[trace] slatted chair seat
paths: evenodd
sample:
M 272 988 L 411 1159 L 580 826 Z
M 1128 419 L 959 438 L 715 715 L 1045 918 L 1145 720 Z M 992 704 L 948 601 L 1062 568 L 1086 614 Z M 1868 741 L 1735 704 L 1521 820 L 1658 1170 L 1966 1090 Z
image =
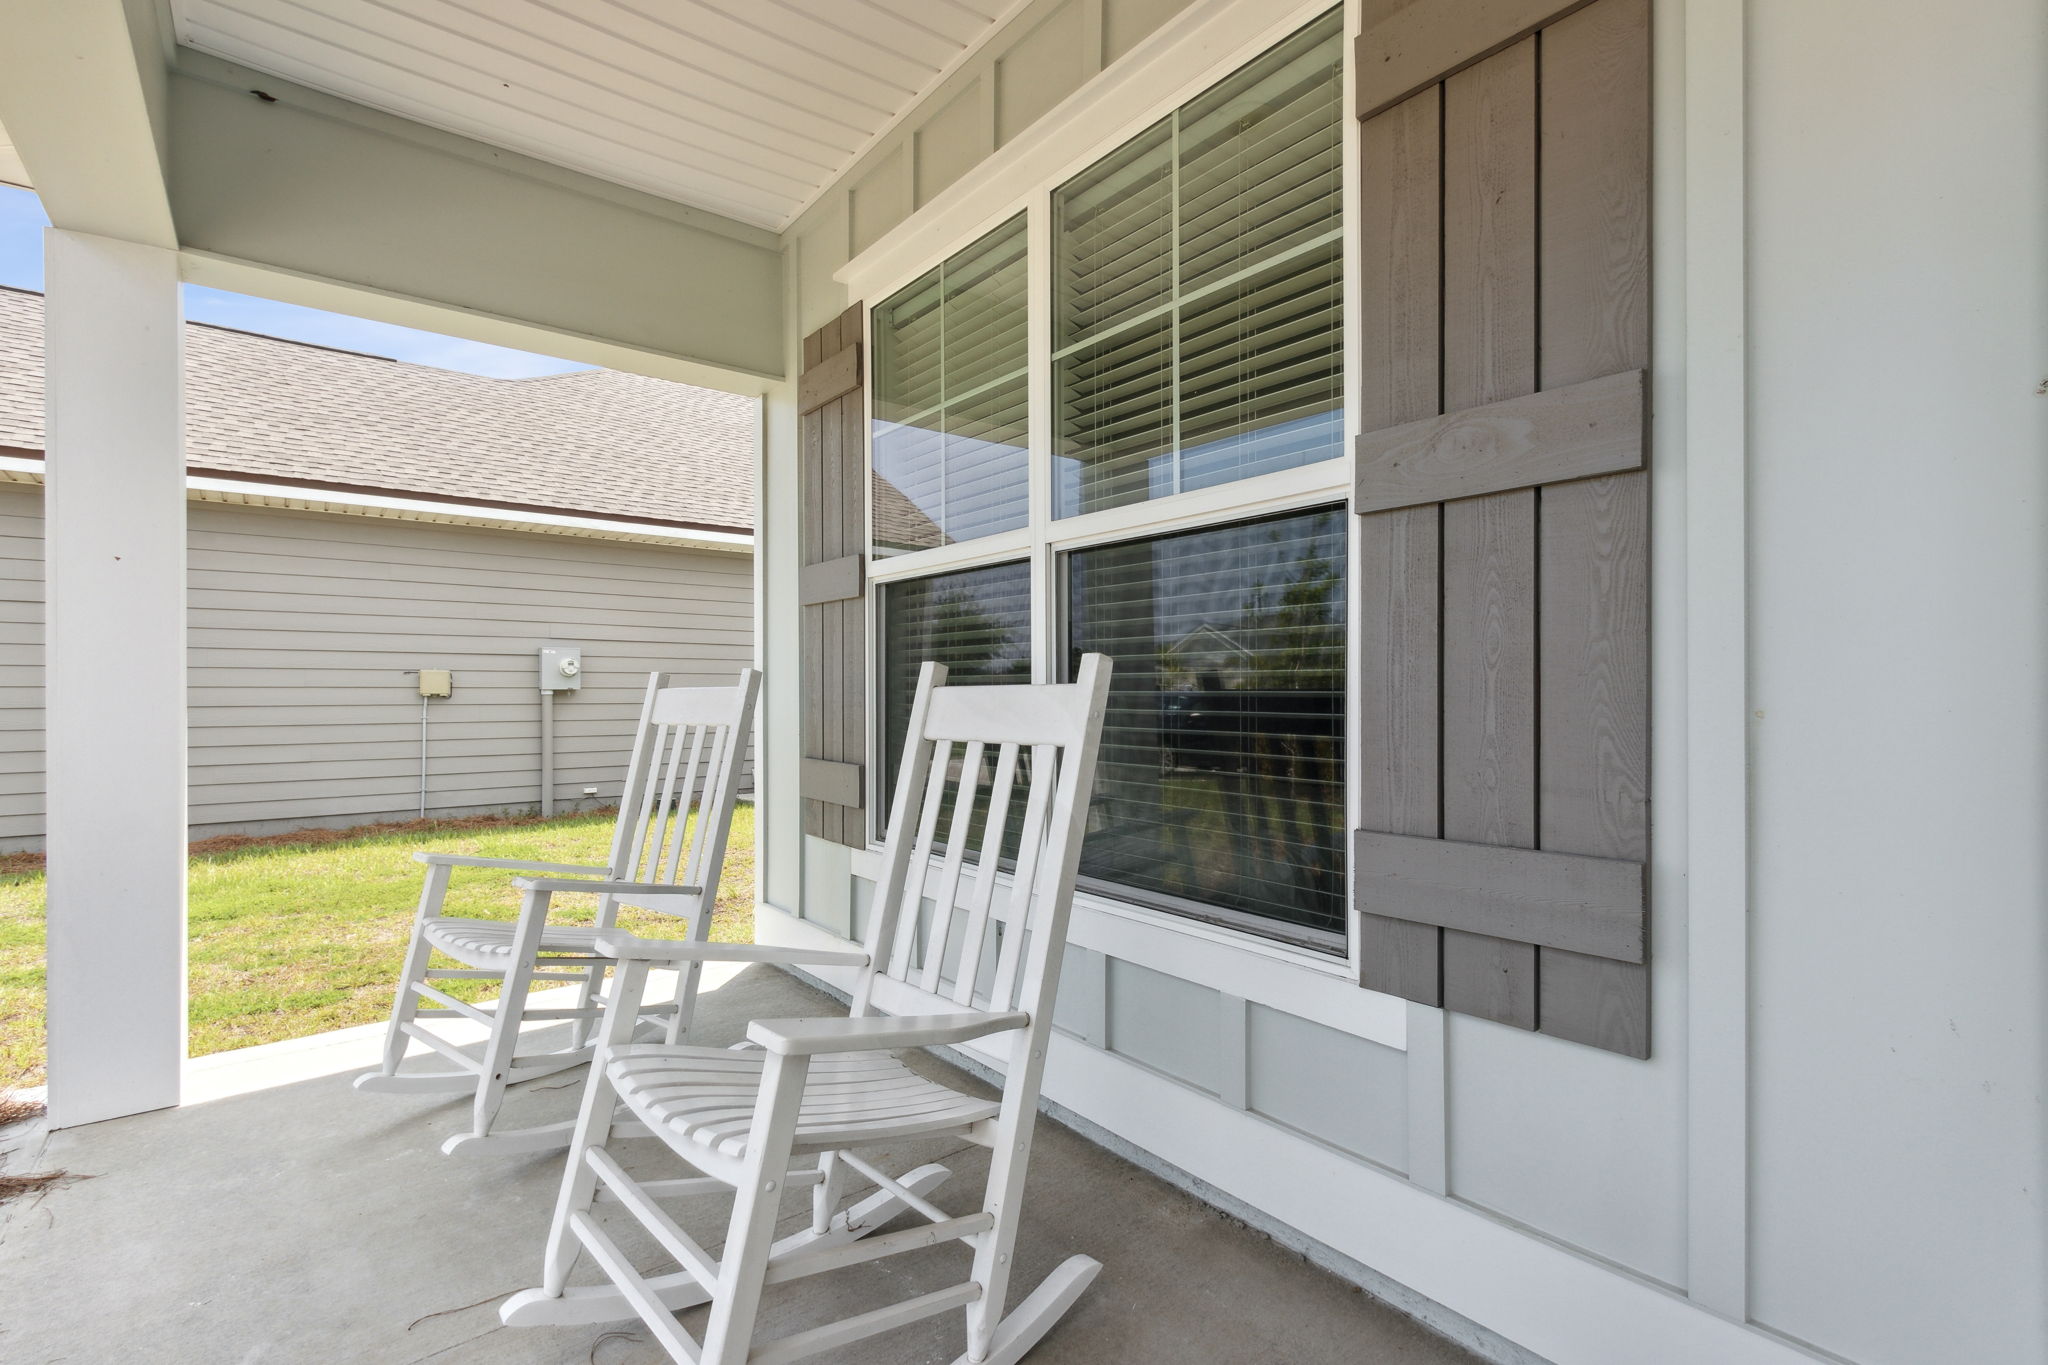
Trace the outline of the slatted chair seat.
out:
M 477 920 L 442 917 L 428 921 L 424 936 L 436 949 L 474 968 L 501 967 L 511 956 L 518 924 L 514 921 Z M 595 926 L 549 926 L 542 929 L 539 952 L 551 955 L 597 956 L 596 937 L 602 930 Z
M 966 1094 L 917 1073 L 896 1055 L 873 1052 L 823 1055 L 813 1063 L 796 1121 L 792 1151 L 804 1154 L 886 1142 L 963 1127 L 997 1115 L 1000 1101 Z M 730 1158 L 744 1158 L 767 1053 L 646 1043 L 614 1048 L 607 1072 L 622 1101 L 650 1130 L 668 1140 L 695 1142 Z

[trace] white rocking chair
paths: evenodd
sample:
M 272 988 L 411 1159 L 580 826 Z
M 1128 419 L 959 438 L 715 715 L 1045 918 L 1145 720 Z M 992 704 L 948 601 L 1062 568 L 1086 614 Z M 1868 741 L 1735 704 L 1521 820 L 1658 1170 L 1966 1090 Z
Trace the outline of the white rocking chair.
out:
M 1111 668 L 1105 656 L 1087 655 L 1074 685 L 943 687 L 944 667 L 925 663 L 913 708 L 864 953 L 754 949 L 761 960 L 860 964 L 850 1017 L 753 1021 L 747 1034 L 756 1051 L 632 1042 L 636 996 L 650 965 L 730 955 L 726 947 L 601 940 L 621 958 L 597 1062 L 591 1070 L 545 1257 L 543 1286 L 514 1295 L 500 1311 L 507 1325 L 561 1325 L 639 1317 L 674 1360 L 703 1365 L 781 1365 L 956 1308 L 966 1310 L 967 1362 L 1015 1362 L 1031 1349 L 1093 1281 L 1100 1263 L 1073 1255 L 1005 1316 L 1021 1199 Z M 756 1324 L 764 1286 L 955 1240 L 972 1249 L 972 1267 L 958 1284 L 757 1345 Z M 925 1136 L 964 1138 L 993 1150 L 986 1194 L 978 1212 L 953 1217 L 923 1197 L 946 1173 L 932 1165 L 894 1179 L 858 1155 L 859 1149 Z M 1001 1099 L 986 1099 L 920 1075 L 886 1050 L 976 1041 L 1005 1059 Z M 634 1128 L 651 1133 L 704 1177 L 642 1182 L 629 1177 L 607 1150 L 621 1101 Z M 682 1269 L 644 1278 L 591 1213 L 600 1196 L 620 1203 Z M 729 1190 L 734 1200 L 721 1256 L 715 1260 L 656 1201 Z M 1028 793 L 1006 904 L 996 906 L 998 861 L 1025 750 L 1029 749 Z M 778 1205 L 788 1186 L 812 1188 L 812 1225 L 775 1242 Z M 947 785 L 955 787 L 929 922 L 921 915 Z M 567 1279 L 581 1251 L 588 1251 L 611 1284 L 570 1288 Z M 710 1302 L 711 1312 L 701 1346 L 677 1322 L 675 1311 Z M 877 1184 L 879 1193 L 839 1210 L 847 1169 Z M 907 1208 L 919 1225 L 862 1240 L 869 1231 Z M 971 894 L 958 900 L 970 842 L 977 846 Z M 995 769 L 986 803 L 976 801 L 985 764 Z M 790 1169 L 801 1155 L 818 1155 L 815 1169 Z M 992 974 L 983 945 L 997 938 Z
M 356 1078 L 357 1090 L 400 1093 L 474 1091 L 472 1128 L 442 1144 L 445 1154 L 559 1150 L 569 1142 L 571 1122 L 505 1133 L 491 1131 L 508 1086 L 582 1064 L 594 1052 L 591 1036 L 605 1009 L 599 991 L 614 960 L 599 937 L 633 938 L 615 927 L 618 907 L 630 905 L 688 918 L 686 942 L 708 941 L 760 673 L 748 667 L 731 687 L 670 687 L 664 673 L 650 675 L 607 866 L 536 863 L 420 851 L 412 856 L 427 866 L 415 922 L 399 983 L 381 1067 Z M 514 870 L 524 899 L 515 920 L 481 920 L 443 915 L 442 906 L 453 869 Z M 700 966 L 682 966 L 674 1000 L 644 1008 L 638 1017 L 650 1027 L 663 1022 L 668 1042 L 685 1039 L 694 1007 Z M 548 925 L 551 896 L 561 892 L 595 893 L 599 899 L 594 925 Z M 536 1054 L 517 1053 L 521 1024 L 541 1020 L 571 1022 L 568 1046 Z M 427 1026 L 457 1017 L 479 1022 L 491 1030 L 480 1056 L 472 1056 Z M 431 983 L 447 979 L 497 979 L 503 984 L 495 1007 L 463 1002 Z M 574 1007 L 529 1008 L 528 989 L 533 982 L 568 982 L 582 986 Z M 456 1066 L 455 1071 L 401 1071 L 411 1040 L 424 1043 Z M 436 950 L 463 964 L 455 969 L 429 966 Z

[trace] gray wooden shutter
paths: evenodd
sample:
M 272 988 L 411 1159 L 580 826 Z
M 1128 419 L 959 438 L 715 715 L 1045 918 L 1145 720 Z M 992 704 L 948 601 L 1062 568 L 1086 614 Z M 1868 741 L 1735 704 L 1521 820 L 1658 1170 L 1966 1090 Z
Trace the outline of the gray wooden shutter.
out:
M 865 588 L 866 513 L 864 451 L 863 306 L 857 302 L 832 322 L 805 338 L 799 388 L 802 479 L 801 661 L 804 703 L 802 789 L 807 833 L 857 848 L 867 844 L 865 761 L 867 744 L 867 688 Z
M 1356 110 L 1362 121 L 1363 369 L 1355 510 L 1362 518 L 1362 818 L 1354 860 L 1364 986 L 1630 1055 L 1647 1057 L 1648 537 L 1645 371 L 1649 362 L 1649 0 L 1370 0 L 1358 44 Z

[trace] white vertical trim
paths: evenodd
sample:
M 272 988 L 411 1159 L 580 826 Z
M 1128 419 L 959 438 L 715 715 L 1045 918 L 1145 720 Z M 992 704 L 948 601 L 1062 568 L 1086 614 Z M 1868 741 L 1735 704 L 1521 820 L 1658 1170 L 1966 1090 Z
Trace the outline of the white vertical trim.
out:
M 1414 1185 L 1440 1195 L 1448 1192 L 1448 1121 L 1446 1076 L 1445 1015 L 1442 1009 L 1408 1002 L 1406 1026 L 1407 1095 L 1407 1176 Z
M 1104 0 L 1079 0 L 1083 69 L 1088 79 L 1102 71 L 1105 46 L 1104 19 Z
M 1060 985 L 1061 996 L 1075 1013 L 1079 1026 L 1072 1031 L 1093 1048 L 1101 1049 L 1108 1047 L 1107 1024 L 1107 958 L 1100 952 L 1069 943 Z
M 1363 326 L 1359 206 L 1362 202 L 1361 127 L 1354 113 L 1356 39 L 1362 24 L 1359 0 L 1346 0 L 1342 70 L 1342 337 L 1343 451 L 1337 462 L 1345 474 L 1347 514 L 1355 479 L 1355 447 L 1361 424 L 1357 397 L 1363 389 L 1363 358 L 1358 340 Z M 1362 658 L 1358 623 L 1363 617 L 1363 599 L 1358 572 L 1363 535 L 1359 517 L 1347 515 L 1347 585 L 1349 616 L 1346 632 L 1345 832 L 1357 830 L 1362 822 L 1359 789 L 1362 753 L 1360 734 Z M 1356 903 L 1354 859 L 1345 858 L 1348 956 L 1354 980 L 1362 979 L 1362 936 Z
M 1244 998 L 1225 992 L 1218 992 L 1218 1098 L 1235 1109 L 1248 1108 L 1248 1005 Z
M 47 231 L 46 679 L 49 1101 L 52 1124 L 66 1127 L 178 1104 L 186 1045 L 186 497 L 181 408 L 182 321 L 176 252 L 52 228 Z
M 1744 0 L 1688 0 L 1683 9 L 1684 103 L 1684 399 L 1687 706 L 1686 729 L 1687 879 L 1687 1292 L 1700 1305 L 1741 1322 L 1747 1312 L 1748 1096 L 1749 711 L 1747 642 Z

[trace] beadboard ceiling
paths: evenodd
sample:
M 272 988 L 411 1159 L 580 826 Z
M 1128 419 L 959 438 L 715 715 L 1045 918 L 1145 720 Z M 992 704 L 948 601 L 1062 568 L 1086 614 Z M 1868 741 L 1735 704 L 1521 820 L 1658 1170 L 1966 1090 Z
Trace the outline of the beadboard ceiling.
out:
M 178 42 L 337 96 L 651 193 L 778 231 L 1018 6 L 1018 0 L 452 0 L 169 0 Z

